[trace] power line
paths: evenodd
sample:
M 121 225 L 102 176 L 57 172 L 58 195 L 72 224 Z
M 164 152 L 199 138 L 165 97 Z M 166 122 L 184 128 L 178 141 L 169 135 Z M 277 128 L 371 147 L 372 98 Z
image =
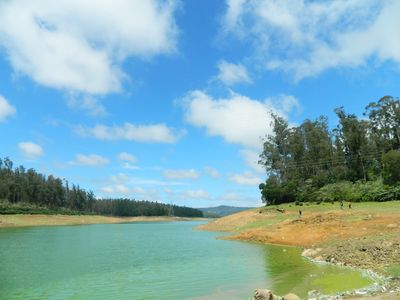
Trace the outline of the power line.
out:
M 285 167 L 288 168 L 298 168 L 322 166 L 327 165 L 346 164 L 350 161 L 352 161 L 360 159 L 366 160 L 375 159 L 379 159 L 382 152 L 380 151 L 373 151 L 369 152 L 366 152 L 362 154 L 344 155 L 344 156 L 340 158 L 324 159 L 319 159 L 318 161 L 312 160 L 308 160 L 292 161 L 288 162 L 289 165 Z

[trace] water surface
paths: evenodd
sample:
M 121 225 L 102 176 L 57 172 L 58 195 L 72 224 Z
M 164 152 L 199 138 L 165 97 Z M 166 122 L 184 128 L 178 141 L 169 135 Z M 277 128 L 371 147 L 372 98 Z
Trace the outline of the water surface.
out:
M 268 287 L 281 294 L 292 291 L 304 296 L 308 290 L 319 289 L 325 292 L 333 292 L 367 285 L 369 281 L 361 276 L 358 272 L 331 266 L 313 264 L 300 257 L 298 249 L 221 240 L 216 239 L 219 233 L 192 230 L 199 222 L 158 222 L 149 223 L 114 224 L 79 226 L 38 227 L 0 230 L 0 299 L 250 299 L 254 288 Z

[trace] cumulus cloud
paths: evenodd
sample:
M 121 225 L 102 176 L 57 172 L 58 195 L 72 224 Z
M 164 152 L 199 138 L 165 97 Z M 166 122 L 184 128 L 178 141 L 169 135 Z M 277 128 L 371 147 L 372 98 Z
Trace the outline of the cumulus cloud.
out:
M 136 177 L 134 177 L 130 179 L 130 183 L 132 184 L 139 185 L 161 186 L 175 186 L 184 185 L 184 183 L 179 181 L 161 180 L 152 179 Z
M 120 195 L 127 196 L 129 195 L 131 191 L 130 192 L 129 188 L 122 184 L 116 184 L 118 185 L 111 186 L 107 186 L 100 188 L 100 191 L 103 193 L 113 195 Z
M 217 68 L 218 66 L 219 73 L 217 77 L 220 81 L 229 86 L 234 85 L 240 83 L 251 83 L 251 80 L 246 68 L 241 64 L 238 64 L 230 63 L 224 60 L 223 60 L 218 63 Z
M 241 174 L 232 174 L 229 178 L 231 181 L 237 183 L 235 184 L 243 185 L 247 185 L 258 186 L 262 181 L 262 179 L 256 176 L 254 173 L 250 172 L 245 172 Z
M 201 189 L 189 190 L 178 191 L 174 191 L 169 189 L 165 189 L 164 191 L 169 197 L 170 198 L 177 200 L 207 200 L 211 198 L 210 194 L 205 190 Z
M 145 189 L 144 189 L 140 187 L 135 187 L 134 189 L 133 187 L 134 198 L 137 199 L 142 199 L 152 201 L 161 201 L 160 192 L 160 190 L 155 188 Z
M 220 173 L 214 168 L 207 166 L 204 168 L 204 172 L 208 175 L 215 179 L 220 177 Z
M 108 116 L 108 112 L 99 99 L 90 95 L 78 95 L 74 93 L 69 93 L 68 97 L 66 98 L 67 100 L 67 104 L 69 108 L 80 111 L 83 111 L 94 117 L 104 117 Z
M 129 153 L 125 152 L 122 152 L 118 154 L 118 159 L 121 163 L 123 168 L 131 170 L 136 170 L 140 169 L 140 167 L 135 165 L 137 162 L 138 161 L 136 157 L 133 155 Z
M 265 170 L 263 166 L 258 163 L 258 162 L 260 159 L 259 154 L 260 156 L 260 153 L 252 149 L 243 149 L 239 151 L 240 154 L 244 160 L 247 166 L 251 167 L 254 171 L 261 174 L 265 173 Z
M 126 152 L 122 152 L 118 154 L 118 158 L 120 161 L 127 162 L 135 163 L 137 162 L 137 158 L 131 154 L 130 154 Z
M 121 184 L 125 183 L 129 180 L 129 176 L 127 174 L 121 173 L 116 174 L 118 175 L 114 175 L 110 176 L 110 181 L 115 184 Z
M 39 145 L 35 143 L 27 141 L 25 142 L 20 142 L 18 145 L 18 147 L 22 154 L 28 159 L 36 159 L 44 154 L 43 148 Z
M 295 80 L 300 80 L 305 77 L 314 76 L 330 68 L 349 67 L 357 67 L 366 65 L 371 58 L 380 61 L 391 61 L 400 64 L 400 37 L 397 32 L 400 27 L 400 1 L 360 0 L 338 1 L 270 0 L 253 1 L 245 0 L 226 0 L 227 10 L 223 20 L 223 32 L 239 37 L 242 41 L 253 43 L 256 56 L 262 57 L 267 68 L 281 70 L 292 73 Z
M 192 169 L 188 169 L 190 170 L 164 170 L 163 174 L 165 178 L 172 179 L 197 179 L 201 176 L 199 174 L 196 170 Z
M 178 31 L 174 18 L 174 13 L 176 9 L 176 1 L 136 0 L 97 1 L 63 0 L 56 1 L 42 0 L 34 1 L 20 0 L 0 2 L 0 45 L 7 54 L 12 67 L 17 74 L 25 75 L 41 85 L 67 91 L 72 91 L 95 95 L 101 95 L 121 90 L 123 79 L 127 76 L 122 69 L 123 62 L 129 57 L 147 59 L 156 55 L 175 51 Z
M 83 137 L 91 137 L 102 140 L 124 140 L 149 143 L 175 143 L 186 133 L 183 130 L 179 131 L 168 127 L 164 124 L 136 125 L 130 123 L 126 123 L 122 126 L 112 125 L 114 126 L 98 125 L 92 128 L 82 126 L 77 128 L 76 132 Z
M 16 111 L 15 107 L 10 104 L 7 100 L 7 99 L 0 95 L 0 122 L 7 120 L 5 119 L 15 114 L 16 112 Z
M 233 93 L 228 98 L 215 99 L 211 96 L 199 90 L 195 90 L 188 93 L 184 100 L 184 113 L 186 121 L 195 126 L 205 128 L 210 136 L 222 136 L 227 142 L 239 144 L 247 147 L 260 149 L 262 144 L 261 138 L 268 134 L 272 133 L 270 125 L 272 120 L 270 114 L 271 111 L 283 116 L 288 112 L 282 110 L 281 102 L 279 97 L 275 99 L 269 98 L 263 101 L 255 100 L 242 95 Z M 295 97 L 289 95 L 293 101 L 290 107 L 293 107 L 294 103 L 298 103 Z M 289 109 L 290 105 L 284 104 L 285 109 Z M 279 96 L 283 99 L 288 96 Z
M 75 159 L 75 163 L 86 166 L 101 166 L 105 165 L 109 163 L 109 160 L 106 158 L 96 154 L 91 154 L 87 155 L 81 154 L 77 154 Z

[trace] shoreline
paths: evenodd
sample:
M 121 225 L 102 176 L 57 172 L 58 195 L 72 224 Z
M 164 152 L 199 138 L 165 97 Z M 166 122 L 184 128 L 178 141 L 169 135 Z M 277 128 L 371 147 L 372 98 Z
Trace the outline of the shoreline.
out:
M 206 224 L 198 226 L 198 230 L 205 230 L 231 233 L 222 239 L 243 241 L 286 246 L 296 246 L 303 249 L 302 257 L 318 264 L 322 263 L 337 265 L 359 270 L 373 280 L 373 284 L 364 288 L 341 292 L 334 295 L 324 295 L 317 293 L 308 297 L 312 299 L 338 299 L 371 300 L 380 299 L 391 300 L 400 299 L 400 275 L 395 276 L 389 273 L 390 266 L 400 266 L 400 242 L 399 235 L 400 201 L 395 203 L 375 204 L 356 204 L 356 209 L 346 211 L 337 209 L 331 205 L 316 205 L 302 208 L 304 215 L 300 218 L 297 213 L 298 208 L 289 204 L 284 206 L 284 213 L 280 211 L 283 207 L 267 207 L 251 210 L 222 218 Z
M 155 216 L 119 217 L 95 215 L 45 215 L 35 214 L 31 215 L 27 214 L 14 214 L 10 215 L 0 215 L 0 229 L 7 228 L 38 227 L 36 226 L 69 226 L 80 225 L 103 224 L 133 223 L 136 222 L 162 222 L 185 221 L 207 221 L 207 218 L 193 218 L 179 217 Z

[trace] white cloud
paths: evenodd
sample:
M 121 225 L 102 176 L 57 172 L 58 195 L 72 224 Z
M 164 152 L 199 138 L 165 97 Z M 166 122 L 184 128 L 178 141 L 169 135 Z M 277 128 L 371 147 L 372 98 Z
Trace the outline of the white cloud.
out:
M 126 186 L 123 184 L 117 184 L 113 186 L 107 186 L 100 188 L 100 191 L 103 193 L 116 196 L 129 196 L 131 193 L 130 189 Z
M 232 93 L 229 98 L 215 99 L 209 95 L 199 90 L 195 90 L 188 93 L 184 100 L 185 120 L 194 126 L 206 128 L 208 134 L 212 136 L 222 136 L 228 143 L 235 143 L 252 148 L 260 149 L 262 145 L 262 139 L 267 134 L 273 133 L 270 126 L 272 120 L 269 112 L 273 111 L 281 116 L 285 116 L 287 112 L 282 110 L 280 98 L 268 98 L 264 101 L 255 100 L 239 94 Z M 298 103 L 296 99 L 292 96 L 282 95 L 282 99 L 289 97 L 294 101 L 290 104 Z M 289 108 L 288 103 L 283 106 Z
M 241 198 L 236 192 L 232 191 L 226 191 L 226 192 L 221 195 L 220 195 L 219 199 L 223 200 L 232 201 L 239 201 Z
M 218 178 L 220 177 L 220 173 L 214 168 L 207 166 L 204 169 L 204 171 L 205 173 L 213 178 Z
M 256 172 L 261 174 L 265 173 L 265 170 L 263 166 L 257 163 L 260 159 L 259 156 L 261 152 L 262 151 L 258 152 L 257 151 L 250 149 L 243 149 L 239 151 L 240 155 L 242 156 L 246 164 L 250 167 Z
M 7 99 L 0 95 L 0 122 L 7 120 L 5 119 L 15 114 L 16 112 L 16 111 L 15 107 L 10 104 L 7 100 Z
M 132 190 L 134 194 L 133 195 L 135 199 L 141 199 L 151 201 L 156 201 L 160 202 L 161 200 L 160 193 L 159 189 L 152 188 L 148 189 L 144 189 L 140 187 L 136 187 Z
M 207 200 L 211 198 L 209 193 L 206 191 L 202 189 L 191 190 L 175 191 L 169 189 L 165 189 L 164 191 L 169 197 L 169 198 L 177 200 Z
M 75 93 L 69 93 L 68 97 L 66 98 L 67 100 L 67 104 L 69 108 L 81 111 L 83 111 L 87 112 L 90 116 L 97 117 L 104 117 L 108 116 L 108 111 L 107 113 L 106 109 L 98 98 L 88 95 L 78 95 Z
M 113 187 L 109 186 L 104 187 L 100 188 L 100 191 L 103 193 L 110 194 L 114 193 L 114 191 Z
M 48 0 L 28 1 L 14 1 L 1 1 L 0 6 L 0 45 L 7 54 L 12 67 L 16 73 L 26 75 L 39 84 L 49 87 L 69 91 L 100 95 L 121 90 L 122 82 L 126 75 L 122 69 L 123 62 L 129 57 L 144 59 L 163 53 L 175 52 L 178 30 L 173 16 L 176 9 L 176 1 L 136 0 L 95 1 L 65 0 L 52 1 Z
M 198 179 L 199 177 L 199 175 L 197 171 L 193 169 L 188 169 L 190 170 L 165 170 L 163 173 L 164 177 L 168 178 L 169 179 Z
M 140 187 L 136 187 L 132 189 L 134 190 L 133 191 L 134 193 L 143 194 L 145 193 L 145 189 L 144 189 Z
M 227 62 L 223 60 L 218 63 L 218 67 L 219 73 L 217 77 L 220 81 L 229 86 L 240 83 L 251 83 L 251 80 L 245 67 L 241 64 L 235 64 Z
M 129 176 L 127 174 L 121 173 L 116 174 L 118 175 L 114 175 L 110 176 L 110 180 L 115 184 L 121 184 L 125 183 L 129 180 Z
M 121 194 L 128 195 L 130 191 L 129 188 L 122 184 L 119 184 L 115 186 L 115 192 Z
M 249 185 L 258 186 L 262 181 L 262 179 L 258 177 L 254 174 L 251 172 L 245 172 L 241 174 L 232 174 L 229 179 L 237 184 L 242 185 Z
M 126 123 L 122 126 L 116 126 L 96 125 L 94 128 L 80 127 L 76 130 L 79 135 L 86 137 L 93 137 L 102 140 L 124 140 L 151 143 L 176 143 L 185 133 L 185 131 L 178 131 L 172 128 L 167 127 L 165 124 L 137 125 Z
M 316 75 L 327 69 L 343 67 L 357 67 L 366 65 L 371 58 L 380 61 L 391 61 L 400 64 L 400 37 L 398 33 L 400 26 L 400 1 L 362 0 L 338 1 L 271 0 L 253 1 L 227 0 L 228 9 L 223 20 L 223 33 L 232 33 L 247 43 L 252 42 L 256 57 L 262 57 L 267 68 L 291 72 L 296 80 Z
M 183 182 L 175 181 L 167 181 L 152 179 L 142 178 L 134 177 L 132 178 L 131 178 L 129 182 L 132 184 L 137 185 L 141 185 L 160 186 L 175 186 L 184 185 L 184 183 Z
M 20 142 L 18 145 L 18 147 L 21 152 L 26 158 L 31 159 L 35 159 L 43 155 L 44 153 L 43 148 L 39 145 L 35 143 L 27 141 L 25 142 Z
M 121 161 L 126 162 L 135 163 L 137 162 L 137 158 L 133 155 L 126 152 L 122 152 L 118 154 L 118 159 Z
M 100 188 L 100 190 L 102 193 L 114 195 L 120 195 L 127 196 L 131 193 L 130 192 L 129 188 L 122 184 L 118 184 L 120 185 L 110 186 L 108 186 Z
M 133 170 L 137 170 L 141 169 L 140 167 L 127 162 L 126 162 L 125 163 L 124 162 L 122 166 L 124 169 Z
M 75 163 L 80 164 L 78 165 L 95 166 L 101 166 L 105 165 L 109 163 L 109 160 L 106 158 L 96 154 L 91 154 L 87 155 L 81 154 L 77 154 L 76 156 Z

